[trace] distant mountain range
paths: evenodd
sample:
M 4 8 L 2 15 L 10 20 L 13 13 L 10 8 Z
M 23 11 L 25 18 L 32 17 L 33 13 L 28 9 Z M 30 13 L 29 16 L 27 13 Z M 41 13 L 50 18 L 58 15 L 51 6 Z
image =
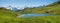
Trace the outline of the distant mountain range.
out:
M 20 10 L 18 8 L 10 6 L 9 6 L 5 8 L 15 11 Z

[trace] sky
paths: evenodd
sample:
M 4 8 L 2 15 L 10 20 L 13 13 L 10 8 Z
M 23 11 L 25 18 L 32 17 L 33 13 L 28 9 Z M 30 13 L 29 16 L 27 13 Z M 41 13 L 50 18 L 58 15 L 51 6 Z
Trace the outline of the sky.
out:
M 3 6 L 1 7 L 6 7 L 10 5 L 10 6 L 15 7 L 21 8 L 24 7 L 34 7 L 38 6 L 47 5 L 57 1 L 58 0 L 0 0 L 0 7 Z

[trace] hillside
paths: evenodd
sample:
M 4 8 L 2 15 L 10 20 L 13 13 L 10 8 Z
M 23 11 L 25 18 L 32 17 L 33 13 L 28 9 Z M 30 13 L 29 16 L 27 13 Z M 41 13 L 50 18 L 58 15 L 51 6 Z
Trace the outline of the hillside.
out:
M 19 23 L 17 22 L 21 20 L 15 17 L 18 15 L 14 14 L 16 13 L 11 10 L 7 9 L 3 7 L 0 7 L 0 23 Z
M 22 11 L 20 10 L 17 12 L 24 14 L 32 13 L 33 14 L 42 14 L 46 13 L 53 14 L 60 14 L 60 1 L 56 1 L 58 2 L 55 2 L 46 6 L 39 7 L 33 8 L 26 8 L 23 10 Z
M 15 14 L 16 13 L 11 10 L 7 9 L 3 7 L 0 7 L 0 15 L 5 15 L 14 16 Z

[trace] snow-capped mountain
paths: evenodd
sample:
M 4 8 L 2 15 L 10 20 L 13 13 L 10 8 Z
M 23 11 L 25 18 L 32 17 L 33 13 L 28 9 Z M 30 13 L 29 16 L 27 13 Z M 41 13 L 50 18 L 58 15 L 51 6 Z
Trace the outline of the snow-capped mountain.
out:
M 6 8 L 14 11 L 17 11 L 18 9 L 16 7 L 9 6 Z
M 12 9 L 13 11 L 17 11 L 18 9 L 14 7 Z
M 9 6 L 4 8 L 12 10 L 14 11 L 23 10 L 25 8 L 23 7 L 13 7 L 9 5 Z

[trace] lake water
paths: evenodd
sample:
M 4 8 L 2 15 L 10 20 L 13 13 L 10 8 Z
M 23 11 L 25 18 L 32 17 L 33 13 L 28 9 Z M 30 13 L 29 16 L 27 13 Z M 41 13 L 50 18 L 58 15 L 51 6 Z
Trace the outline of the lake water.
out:
M 20 17 L 18 18 L 27 17 L 32 17 L 43 16 L 49 16 L 51 14 L 23 14 L 17 17 Z

